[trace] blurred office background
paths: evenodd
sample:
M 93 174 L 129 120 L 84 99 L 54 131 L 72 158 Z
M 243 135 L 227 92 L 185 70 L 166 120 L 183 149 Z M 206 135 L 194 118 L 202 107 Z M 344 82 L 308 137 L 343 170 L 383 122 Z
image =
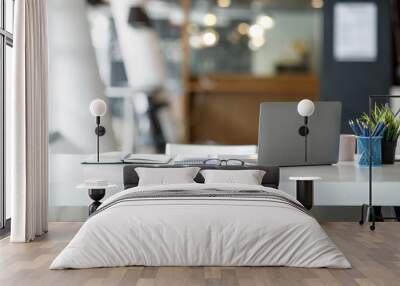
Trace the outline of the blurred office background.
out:
M 50 109 L 54 152 L 93 153 L 93 122 L 88 111 L 89 101 L 98 97 L 105 99 L 109 106 L 109 117 L 105 118 L 105 124 L 113 128 L 106 134 L 110 137 L 102 145 L 106 151 L 120 150 L 129 152 L 152 149 L 162 152 L 162 141 L 181 142 L 241 144 L 255 144 L 257 140 L 258 112 L 260 102 L 271 100 L 295 101 L 307 97 L 315 100 L 319 98 L 322 34 L 322 0 L 249 1 L 241 0 L 150 0 L 146 1 L 130 0 L 111 1 L 49 0 L 49 21 L 51 86 L 52 98 Z M 155 115 L 161 125 L 159 130 L 154 131 L 154 123 L 150 115 L 151 108 L 157 108 Z M 147 26 L 143 25 L 143 14 L 148 17 Z
M 388 94 L 397 81 L 397 25 L 398 12 L 397 1 L 383 0 L 352 1 L 372 4 L 376 13 L 376 54 L 372 59 L 342 61 L 335 59 L 333 48 L 334 44 L 335 4 L 349 1 L 335 0 L 67 0 L 48 0 L 50 68 L 49 118 L 51 174 L 50 206 L 82 203 L 88 199 L 84 192 L 70 197 L 76 183 L 82 180 L 81 161 L 96 150 L 95 121 L 89 111 L 89 103 L 97 97 L 107 101 L 108 111 L 102 122 L 108 132 L 101 139 L 101 152 L 163 152 L 166 142 L 232 144 L 257 144 L 259 104 L 265 101 L 298 101 L 304 98 L 315 100 L 342 100 L 344 109 L 342 128 L 344 133 L 349 131 L 345 121 L 367 110 L 369 94 Z

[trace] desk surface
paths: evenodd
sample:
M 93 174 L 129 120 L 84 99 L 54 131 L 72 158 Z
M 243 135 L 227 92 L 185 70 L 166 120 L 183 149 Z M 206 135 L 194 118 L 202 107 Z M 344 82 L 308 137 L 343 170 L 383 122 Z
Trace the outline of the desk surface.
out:
M 281 181 L 290 181 L 289 177 L 321 177 L 323 181 L 330 182 L 363 182 L 368 181 L 368 167 L 361 167 L 355 162 L 341 162 L 335 165 L 315 166 L 280 167 Z M 373 168 L 373 178 L 374 182 L 400 182 L 400 163 L 398 162 L 393 165 L 384 165 Z M 112 161 L 108 157 L 108 161 L 103 162 L 85 161 L 81 163 L 84 165 L 121 165 L 134 164 L 116 160 Z M 148 164 L 153 166 L 158 164 Z M 173 160 L 169 164 L 173 164 Z M 159 165 L 165 165 L 164 163 Z
M 342 162 L 336 165 L 320 166 L 280 167 L 280 189 L 292 195 L 295 195 L 295 182 L 288 179 L 291 177 L 321 177 L 321 180 L 315 182 L 314 195 L 314 205 L 325 206 L 357 206 L 368 202 L 368 168 L 358 166 L 357 162 Z M 385 165 L 373 168 L 373 202 L 380 205 L 400 205 L 400 163 L 392 165 Z M 113 165 L 93 164 L 84 165 L 84 175 L 85 179 L 98 178 L 108 179 L 109 182 L 117 184 L 121 189 L 123 188 L 122 177 L 122 171 L 124 164 Z
M 321 177 L 322 181 L 329 182 L 368 182 L 369 174 L 368 167 L 359 167 L 356 162 L 342 162 L 338 164 L 326 166 L 313 166 L 291 167 L 284 167 L 280 168 L 281 173 L 281 181 L 289 181 L 289 177 Z M 374 182 L 399 182 L 400 185 L 400 164 L 397 163 L 393 165 L 383 165 L 379 167 L 373 167 L 372 172 Z

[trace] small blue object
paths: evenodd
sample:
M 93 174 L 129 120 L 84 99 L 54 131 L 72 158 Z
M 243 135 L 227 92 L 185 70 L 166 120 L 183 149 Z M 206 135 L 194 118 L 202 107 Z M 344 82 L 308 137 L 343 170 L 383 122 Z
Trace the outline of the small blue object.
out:
M 387 128 L 388 127 L 384 126 L 381 131 L 376 135 L 379 136 L 383 137 L 384 134 Z
M 358 136 L 365 136 L 364 132 L 364 128 L 363 128 L 361 123 L 360 123 L 358 119 L 356 119 L 356 125 L 358 130 L 359 130 L 358 134 L 360 135 Z
M 386 127 L 385 126 L 383 122 L 379 122 L 376 126 L 374 130 L 373 131 L 372 136 L 379 136 L 383 135 L 381 134 L 382 130 Z
M 351 121 L 350 119 L 349 124 L 349 125 L 353 131 L 356 136 L 360 136 L 360 131 L 359 133 L 358 127 L 356 127 L 352 119 Z
M 358 162 L 360 166 L 369 166 L 369 143 L 371 139 L 371 158 L 372 166 L 381 166 L 382 164 L 381 153 L 381 146 L 382 136 L 367 137 L 363 136 L 357 136 L 357 153 L 359 156 L 359 160 Z

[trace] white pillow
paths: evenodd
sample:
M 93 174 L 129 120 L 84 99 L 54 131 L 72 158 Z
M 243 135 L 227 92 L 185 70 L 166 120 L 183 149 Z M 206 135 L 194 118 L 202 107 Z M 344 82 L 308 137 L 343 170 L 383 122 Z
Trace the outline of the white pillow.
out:
M 212 183 L 223 183 L 240 184 L 257 185 L 261 185 L 264 176 L 266 172 L 261 170 L 202 170 L 201 173 L 205 180 L 205 184 Z
M 194 179 L 199 172 L 200 168 L 196 167 L 174 168 L 151 168 L 139 167 L 135 169 L 139 177 L 138 185 L 141 186 L 155 185 L 176 184 L 195 183 L 193 179 Z

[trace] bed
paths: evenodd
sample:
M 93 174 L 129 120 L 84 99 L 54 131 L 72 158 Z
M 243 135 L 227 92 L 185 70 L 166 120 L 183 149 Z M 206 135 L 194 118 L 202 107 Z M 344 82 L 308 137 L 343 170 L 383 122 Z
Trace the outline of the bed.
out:
M 201 169 L 247 170 L 254 169 L 266 171 L 260 185 L 230 184 L 205 184 L 203 177 L 199 172 L 193 181 L 197 183 L 138 186 L 139 178 L 135 164 L 124 167 L 124 190 L 105 200 L 99 208 L 84 224 L 72 240 L 50 265 L 50 269 L 113 267 L 138 265 L 151 266 L 272 266 L 350 268 L 350 264 L 343 254 L 330 239 L 318 223 L 299 202 L 285 192 L 278 190 L 279 178 L 279 168 L 259 166 L 247 167 L 228 166 L 222 167 L 204 165 Z

